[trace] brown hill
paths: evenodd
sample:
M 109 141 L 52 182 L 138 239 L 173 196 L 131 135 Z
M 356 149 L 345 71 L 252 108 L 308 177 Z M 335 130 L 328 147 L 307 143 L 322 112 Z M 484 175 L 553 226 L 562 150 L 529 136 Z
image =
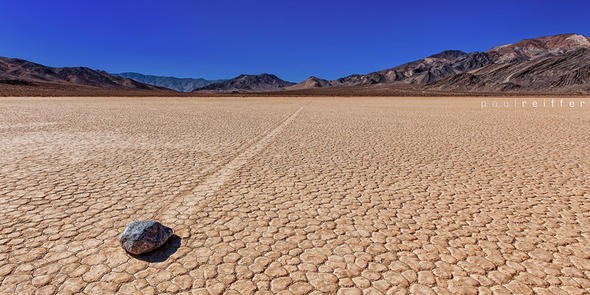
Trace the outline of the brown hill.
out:
M 287 90 L 296 90 L 311 89 L 329 87 L 333 85 L 330 81 L 312 76 L 305 80 L 299 83 L 285 88 Z
M 11 92 L 18 93 L 42 93 L 54 91 L 60 93 L 77 92 L 90 93 L 97 90 L 102 93 L 111 92 L 149 92 L 147 91 L 167 92 L 171 90 L 144 84 L 132 80 L 112 75 L 105 72 L 84 67 L 66 67 L 60 68 L 50 67 L 20 59 L 0 57 L 0 94 L 10 95 Z

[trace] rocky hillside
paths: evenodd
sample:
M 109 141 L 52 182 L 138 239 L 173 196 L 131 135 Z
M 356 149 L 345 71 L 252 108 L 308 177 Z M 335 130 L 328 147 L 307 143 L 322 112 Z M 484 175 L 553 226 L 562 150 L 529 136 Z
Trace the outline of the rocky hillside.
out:
M 386 83 L 425 84 L 434 82 L 456 74 L 485 66 L 492 63 L 491 59 L 486 53 L 467 53 L 455 50 L 449 50 L 430 56 L 426 58 L 408 63 L 389 69 L 364 75 L 353 75 L 330 82 L 335 86 L 361 86 Z
M 590 93 L 590 48 L 580 48 L 575 50 L 568 51 L 562 54 L 550 54 L 529 59 L 495 64 L 472 71 L 456 75 L 429 85 L 427 88 L 443 90 L 453 90 L 477 92 L 519 92 L 523 91 L 544 92 Z
M 533 39 L 526 39 L 513 44 L 509 44 L 496 47 L 486 52 L 493 59 L 495 63 L 506 63 L 524 61 L 546 56 L 547 55 L 558 55 L 563 54 L 569 51 L 581 48 L 590 48 L 590 38 L 575 34 L 561 34 L 563 35 L 550 36 Z
M 533 39 L 527 39 L 516 43 L 496 47 L 486 52 L 493 60 L 493 64 L 466 72 L 438 81 L 426 86 L 432 89 L 452 91 L 489 92 L 541 92 L 590 93 L 590 38 L 574 34 L 563 34 Z

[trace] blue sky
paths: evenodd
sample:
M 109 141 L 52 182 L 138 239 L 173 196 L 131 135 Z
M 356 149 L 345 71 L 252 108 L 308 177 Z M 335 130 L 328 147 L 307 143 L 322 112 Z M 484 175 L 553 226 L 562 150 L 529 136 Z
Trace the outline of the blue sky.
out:
M 230 78 L 243 73 L 257 74 L 265 72 L 277 74 L 281 78 L 297 82 L 311 75 L 332 79 L 355 73 L 366 73 L 387 68 L 449 49 L 468 51 L 482 51 L 497 45 L 514 42 L 520 39 L 571 32 L 590 36 L 590 0 L 549 1 L 544 0 L 526 1 L 427 1 L 421 0 L 403 1 L 367 0 L 363 1 L 301 0 L 297 1 L 263 0 L 256 1 L 234 0 L 189 1 L 185 0 L 154 1 L 150 0 L 53 1 L 0 0 L 1 19 L 0 56 L 17 57 L 52 66 L 86 66 L 111 72 L 133 71 L 142 73 L 183 77 Z

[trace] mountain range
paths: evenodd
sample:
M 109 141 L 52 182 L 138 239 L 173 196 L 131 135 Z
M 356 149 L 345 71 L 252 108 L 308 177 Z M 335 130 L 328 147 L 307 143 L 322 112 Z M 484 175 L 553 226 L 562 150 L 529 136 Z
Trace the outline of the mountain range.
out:
M 190 92 L 196 89 L 201 88 L 214 83 L 218 83 L 225 80 L 208 80 L 201 78 L 180 78 L 165 76 L 146 75 L 138 73 L 128 72 L 123 73 L 113 74 L 113 75 L 134 80 L 141 83 L 151 85 L 167 88 L 180 92 Z
M 499 46 L 484 52 L 467 53 L 455 50 L 446 51 L 392 68 L 363 75 L 353 75 L 330 81 L 312 77 L 290 88 L 299 90 L 304 89 L 355 87 L 365 87 L 376 86 L 374 89 L 395 88 L 405 84 L 411 85 L 421 90 L 471 92 L 550 92 L 585 93 L 590 92 L 590 38 L 574 34 L 559 35 L 525 40 L 512 44 Z
M 0 95 L 22 88 L 28 89 L 32 88 L 43 89 L 57 85 L 85 89 L 107 89 L 111 91 L 130 91 L 161 92 L 171 88 L 176 91 L 207 95 L 214 93 L 281 93 L 285 95 L 326 94 L 340 95 L 345 94 L 378 95 L 447 94 L 500 93 L 546 93 L 583 94 L 590 93 L 590 38 L 575 34 L 563 34 L 524 40 L 511 44 L 498 46 L 483 52 L 465 52 L 457 50 L 449 50 L 391 68 L 366 74 L 355 74 L 333 80 L 311 77 L 299 83 L 285 81 L 272 74 L 241 75 L 231 79 L 214 81 L 198 79 L 152 76 L 135 73 L 109 74 L 105 72 L 82 67 L 72 68 L 52 68 L 18 59 L 0 58 Z
M 0 95 L 54 95 L 91 94 L 106 95 L 110 94 L 141 95 L 157 95 L 171 92 L 169 89 L 158 87 L 137 82 L 137 81 L 112 75 L 100 70 L 95 70 L 85 67 L 66 67 L 58 68 L 50 67 L 20 59 L 0 57 Z

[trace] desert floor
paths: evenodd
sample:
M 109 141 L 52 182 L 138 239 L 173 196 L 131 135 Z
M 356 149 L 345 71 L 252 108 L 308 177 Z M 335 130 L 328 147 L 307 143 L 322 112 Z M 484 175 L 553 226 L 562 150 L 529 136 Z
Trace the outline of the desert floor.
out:
M 585 107 L 482 109 L 480 98 L 0 98 L 0 294 L 108 293 L 297 294 L 498 293 L 587 294 L 590 287 L 590 98 Z M 132 258 L 118 245 L 118 238 L 130 220 L 155 219 L 173 228 L 176 234 L 159 252 Z

